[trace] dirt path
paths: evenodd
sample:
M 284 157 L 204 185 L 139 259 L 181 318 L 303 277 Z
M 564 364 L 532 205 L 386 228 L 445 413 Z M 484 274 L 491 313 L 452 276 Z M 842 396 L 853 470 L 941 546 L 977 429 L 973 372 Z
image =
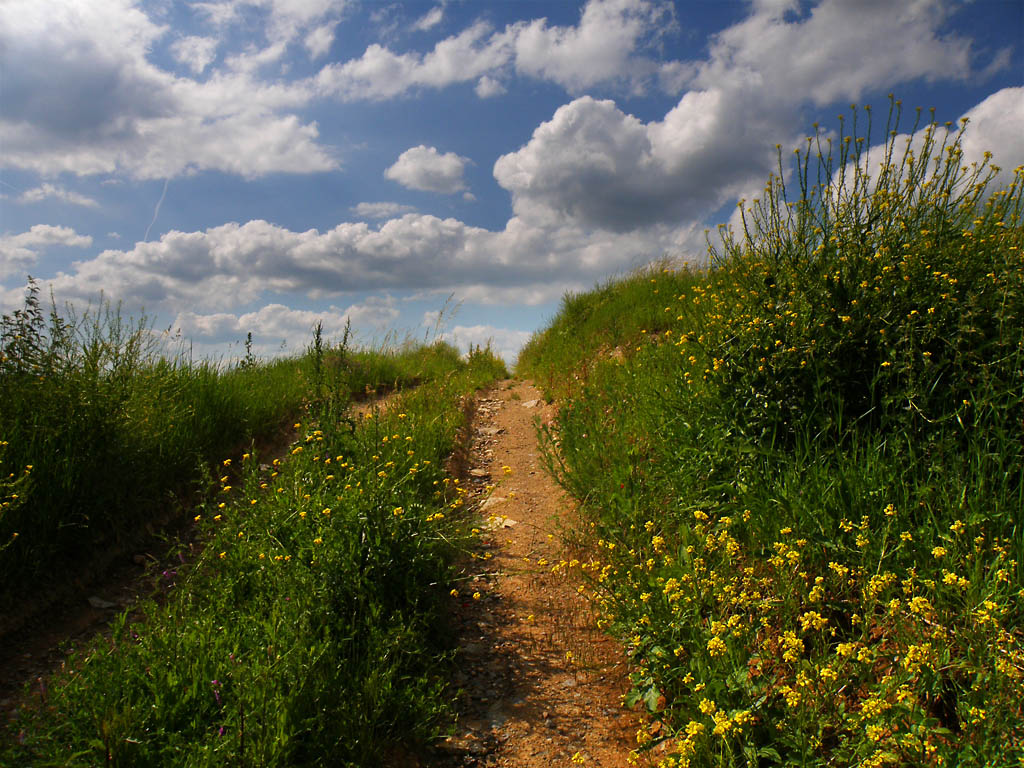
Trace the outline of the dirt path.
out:
M 478 400 L 469 481 L 482 494 L 489 484 L 495 486 L 482 510 L 481 547 L 467 566 L 456 600 L 460 637 L 459 672 L 454 682 L 464 690 L 457 733 L 446 744 L 445 766 L 500 766 L 510 768 L 546 768 L 579 764 L 601 768 L 626 766 L 635 741 L 637 716 L 622 707 L 620 697 L 625 689 L 626 661 L 620 649 L 594 627 L 589 604 L 577 591 L 578 581 L 564 568 L 553 574 L 552 567 L 579 554 L 564 551 L 561 533 L 572 517 L 571 504 L 543 469 L 537 443 L 535 421 L 548 422 L 555 413 L 530 383 L 505 382 Z

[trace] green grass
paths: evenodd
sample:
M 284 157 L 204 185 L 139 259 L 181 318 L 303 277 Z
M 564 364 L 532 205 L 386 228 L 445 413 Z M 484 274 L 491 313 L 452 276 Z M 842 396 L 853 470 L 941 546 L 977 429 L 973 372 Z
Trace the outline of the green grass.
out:
M 233 368 L 166 355 L 145 321 L 129 321 L 108 306 L 82 314 L 43 312 L 34 283 L 22 308 L 0 320 L 0 470 L 7 478 L 0 487 L 0 579 L 0 610 L 21 601 L 24 590 L 55 573 L 70 575 L 92 565 L 96 552 L 129 546 L 147 526 L 160 526 L 175 513 L 180 499 L 208 489 L 208 466 L 216 459 L 277 438 L 304 408 L 315 407 L 340 418 L 352 399 L 400 389 L 445 375 L 460 365 L 458 351 L 445 344 L 349 349 L 347 332 L 339 344 L 326 344 L 318 328 L 305 355 L 263 363 L 250 354 Z M 18 489 L 6 487 L 19 477 Z
M 131 322 L 109 307 L 67 318 L 54 311 L 44 316 L 34 283 L 22 309 L 3 317 L 0 326 L 0 437 L 6 444 L 2 472 L 28 475 L 16 498 L 6 497 L 0 523 L 0 539 L 7 545 L 0 555 L 0 577 L 4 585 L 0 606 L 9 607 L 28 584 L 57 571 L 72 572 L 86 565 L 98 548 L 117 547 L 169 512 L 172 493 L 190 492 L 205 461 L 276 432 L 288 415 L 299 410 L 305 390 L 303 363 L 294 359 L 230 369 L 163 356 L 145 321 Z
M 891 121 L 881 156 L 865 158 L 869 137 L 842 134 L 831 149 L 813 138 L 799 155 L 791 191 L 773 176 L 761 199 L 744 208 L 744 231 L 724 234 L 707 273 L 654 273 L 609 285 L 565 303 L 672 317 L 654 339 L 617 340 L 629 355 L 575 361 L 561 339 L 587 335 L 583 355 L 604 342 L 586 316 L 564 312 L 521 359 L 518 373 L 539 377 L 551 393 L 565 397 L 555 429 L 546 433 L 546 460 L 592 521 L 591 544 L 599 554 L 583 565 L 607 626 L 626 643 L 636 664 L 629 699 L 660 725 L 637 734 L 641 750 L 659 746 L 662 766 L 1009 765 L 1024 761 L 1024 718 L 1019 693 L 1024 682 L 1024 532 L 1020 523 L 1024 498 L 1024 281 L 1021 168 L 1006 188 L 991 189 L 988 166 L 962 168 L 959 134 L 925 125 L 907 153 Z M 564 371 L 585 369 L 584 386 L 569 387 L 542 362 L 557 356 Z
M 609 356 L 631 356 L 639 344 L 674 326 L 675 319 L 656 297 L 662 296 L 666 304 L 672 302 L 675 296 L 691 287 L 697 278 L 689 272 L 674 270 L 670 262 L 666 261 L 617 280 L 611 280 L 589 292 L 565 295 L 559 312 L 547 328 L 533 336 L 520 352 L 517 366 L 531 375 L 550 397 L 567 398 L 577 392 L 596 365 Z
M 158 597 L 115 621 L 110 639 L 94 642 L 69 658 L 64 669 L 42 688 L 33 689 L 6 734 L 10 744 L 0 752 L 0 762 L 41 766 L 370 765 L 385 763 L 396 747 L 416 749 L 431 741 L 448 722 L 445 674 L 450 644 L 444 620 L 451 561 L 467 538 L 462 493 L 444 467 L 465 419 L 464 401 L 479 387 L 507 374 L 502 363 L 483 349 L 463 360 L 444 344 L 400 353 L 425 365 L 412 379 L 423 381 L 381 412 L 354 420 L 332 395 L 333 377 L 317 375 L 331 355 L 349 355 L 344 347 L 327 350 L 315 335 L 309 400 L 286 458 L 267 464 L 254 452 L 220 461 L 216 495 L 195 510 L 201 540 L 181 567 L 153 575 Z

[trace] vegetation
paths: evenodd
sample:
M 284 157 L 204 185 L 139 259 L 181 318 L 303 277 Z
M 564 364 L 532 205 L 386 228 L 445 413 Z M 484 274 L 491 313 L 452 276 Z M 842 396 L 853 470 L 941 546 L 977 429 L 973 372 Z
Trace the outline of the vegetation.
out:
M 167 354 L 145 320 L 128 321 L 109 305 L 84 313 L 43 311 L 35 283 L 31 283 L 23 307 L 0 319 L 0 471 L 6 477 L 0 489 L 0 581 L 6 587 L 0 595 L 0 610 L 24 599 L 24 588 L 54 573 L 72 573 L 92 564 L 97 551 L 118 550 L 134 540 L 146 526 L 159 528 L 177 510 L 176 496 L 208 488 L 209 467 L 220 455 L 239 454 L 255 442 L 275 440 L 304 407 L 330 407 L 335 414 L 344 412 L 351 400 L 436 378 L 458 366 L 458 351 L 446 344 L 349 349 L 347 332 L 339 345 L 326 345 L 319 328 L 306 355 L 260 363 L 247 343 L 247 355 L 234 368 Z
M 465 417 L 464 399 L 476 389 L 507 373 L 489 350 L 476 350 L 464 361 L 448 344 L 360 353 L 324 343 L 318 328 L 306 358 L 279 364 L 302 374 L 305 398 L 297 439 L 281 459 L 262 461 L 254 450 L 219 461 L 216 493 L 194 509 L 199 539 L 180 555 L 180 566 L 154 574 L 155 598 L 116 619 L 111 635 L 70 656 L 61 674 L 32 690 L 6 735 L 11 743 L 0 751 L 0 763 L 40 765 L 370 765 L 384 760 L 395 745 L 416 746 L 435 735 L 445 712 L 443 661 L 449 647 L 441 611 L 449 590 L 449 564 L 466 536 L 460 485 L 448 477 L 445 466 Z M 190 368 L 136 358 L 131 364 L 132 377 L 148 381 L 155 372 L 184 379 L 183 391 L 210 376 L 209 391 L 228 400 L 236 376 L 251 387 L 276 368 L 250 363 L 237 372 L 219 373 L 205 366 Z M 382 411 L 368 411 L 362 419 L 341 408 L 356 383 L 363 393 L 397 382 L 423 381 Z M 140 395 L 129 385 L 121 420 L 112 425 L 130 432 Z M 90 381 L 102 389 L 118 369 L 108 361 Z M 176 419 L 163 411 L 188 411 L 186 403 L 164 402 L 159 415 L 166 423 Z M 367 378 L 366 371 L 386 371 L 387 380 Z
M 782 157 L 761 198 L 742 205 L 742 232 L 723 231 L 707 272 L 656 270 L 565 300 L 562 314 L 524 350 L 518 371 L 543 381 L 550 394 L 566 397 L 555 428 L 546 434 L 546 456 L 563 485 L 580 500 L 600 556 L 581 565 L 608 627 L 626 642 L 636 665 L 629 702 L 645 706 L 651 722 L 636 735 L 642 751 L 658 746 L 661 766 L 1024 765 L 1024 602 L 1024 441 L 1024 228 L 1024 168 L 1003 188 L 991 189 L 995 169 L 985 163 L 965 167 L 960 145 L 964 127 L 928 125 L 901 139 L 897 102 L 880 149 L 855 128 L 832 143 L 816 133 L 798 153 L 789 189 Z M 626 317 L 636 306 L 645 320 L 635 335 Z M 586 337 L 577 359 L 565 340 Z M 599 363 L 583 357 L 603 348 Z

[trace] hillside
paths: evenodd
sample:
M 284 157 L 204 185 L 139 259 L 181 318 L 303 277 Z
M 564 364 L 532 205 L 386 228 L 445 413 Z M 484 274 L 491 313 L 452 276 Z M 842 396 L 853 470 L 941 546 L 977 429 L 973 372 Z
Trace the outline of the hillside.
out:
M 561 314 L 523 350 L 517 372 L 537 379 L 562 408 L 545 434 L 548 466 L 580 505 L 599 556 L 581 567 L 609 630 L 627 646 L 635 667 L 627 700 L 647 709 L 649 725 L 637 739 L 661 766 L 1010 765 L 1023 761 L 1024 588 L 1024 276 L 1021 168 L 1006 187 L 992 188 L 993 168 L 961 165 L 960 136 L 929 125 L 904 145 L 894 131 L 869 164 L 864 136 L 808 141 L 790 178 L 782 163 L 759 200 L 743 205 L 741 231 L 722 230 L 706 271 L 662 266 L 565 298 Z

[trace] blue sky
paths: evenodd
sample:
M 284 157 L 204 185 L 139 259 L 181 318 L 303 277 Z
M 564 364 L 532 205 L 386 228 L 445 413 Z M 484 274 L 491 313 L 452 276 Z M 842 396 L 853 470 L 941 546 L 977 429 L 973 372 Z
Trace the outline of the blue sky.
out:
M 316 320 L 335 338 L 350 318 L 360 340 L 431 335 L 446 304 L 439 331 L 463 346 L 489 340 L 508 358 L 556 311 L 561 296 L 662 257 L 701 260 L 705 229 L 729 218 L 737 199 L 755 194 L 775 165 L 775 143 L 795 147 L 814 121 L 831 130 L 852 102 L 886 108 L 890 91 L 908 106 L 935 107 L 939 122 L 969 116 L 967 155 L 979 158 L 988 149 L 1005 169 L 1024 164 L 1024 3 L 1019 0 L 695 1 L 658 0 L 381 2 L 318 0 L 5 0 L 0 7 L 0 305 L 5 312 L 21 304 L 27 274 L 78 308 L 103 296 L 186 337 L 197 352 L 227 359 L 250 330 L 260 355 L 302 349 Z

